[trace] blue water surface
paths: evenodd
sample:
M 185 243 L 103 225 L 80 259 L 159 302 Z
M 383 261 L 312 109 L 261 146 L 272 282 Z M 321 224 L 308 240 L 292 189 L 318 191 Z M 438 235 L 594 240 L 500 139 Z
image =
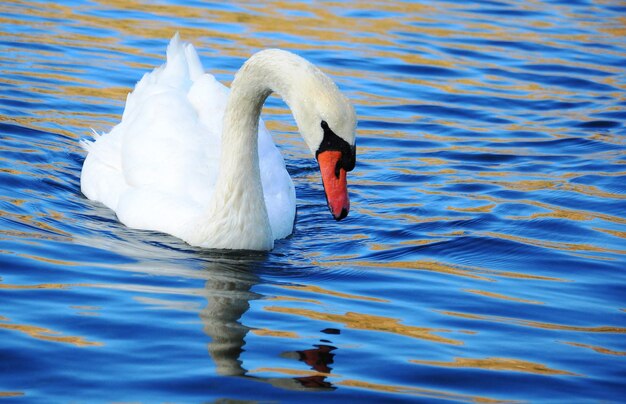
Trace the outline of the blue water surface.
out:
M 623 6 L 611 1 L 592 1 L 248 2 L 217 3 L 192 1 L 128 2 L 80 1 L 42 2 L 11 0 L 0 5 L 0 398 L 10 402 L 263 402 L 621 402 L 626 396 L 626 50 Z M 297 189 L 298 211 L 295 233 L 267 253 L 227 253 L 194 248 L 169 235 L 125 228 L 110 210 L 80 193 L 80 172 L 85 154 L 78 141 L 108 130 L 120 120 L 126 96 L 143 74 L 162 63 L 168 41 L 176 31 L 198 48 L 205 67 L 228 85 L 243 62 L 258 49 L 277 47 L 297 52 L 325 70 L 354 103 L 359 117 L 357 167 L 348 177 L 352 207 L 349 218 L 335 223 L 327 211 L 317 166 L 300 137 L 287 106 L 277 97 L 269 98 L 263 116 L 282 152 Z

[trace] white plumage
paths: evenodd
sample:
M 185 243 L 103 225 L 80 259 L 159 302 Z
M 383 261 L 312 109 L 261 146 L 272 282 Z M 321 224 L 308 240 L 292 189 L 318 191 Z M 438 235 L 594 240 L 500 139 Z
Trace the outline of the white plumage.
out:
M 181 43 L 177 33 L 167 47 L 167 62 L 144 76 L 128 96 L 121 121 L 108 133 L 95 137 L 94 142 L 84 141 L 83 145 L 88 152 L 81 175 L 81 190 L 90 199 L 99 201 L 115 211 L 120 221 L 129 227 L 160 231 L 174 235 L 194 245 L 213 248 L 272 249 L 274 240 L 291 235 L 295 213 L 295 190 L 281 155 L 262 122 L 258 123 L 258 149 L 253 138 L 244 141 L 251 144 L 247 153 L 258 152 L 258 166 L 262 190 L 255 185 L 256 167 L 239 172 L 237 159 L 256 160 L 245 154 L 245 150 L 224 154 L 223 143 L 237 141 L 255 128 L 262 103 L 270 92 L 246 88 L 241 100 L 250 98 L 246 91 L 259 93 L 260 102 L 254 123 L 246 122 L 246 117 L 255 116 L 254 112 L 232 111 L 228 137 L 223 131 L 230 90 L 205 72 L 193 45 Z M 273 50 L 258 58 L 263 67 L 266 59 L 277 60 L 284 56 L 292 62 L 309 64 L 303 59 L 283 51 Z M 242 87 L 255 87 L 257 81 L 241 77 Z M 264 202 L 266 213 L 255 202 L 260 197 Z M 289 95 L 282 95 L 289 104 Z M 236 110 L 239 105 L 228 106 Z M 218 178 L 224 177 L 218 186 Z M 265 240 L 245 240 L 255 238 Z

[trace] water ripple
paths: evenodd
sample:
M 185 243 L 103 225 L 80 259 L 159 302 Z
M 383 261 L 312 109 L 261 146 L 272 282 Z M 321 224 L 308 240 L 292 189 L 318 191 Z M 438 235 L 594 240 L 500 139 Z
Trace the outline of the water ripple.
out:
M 626 294 L 625 79 L 623 7 L 610 2 L 562 1 L 516 3 L 510 0 L 328 3 L 284 2 L 214 4 L 166 1 L 156 5 L 115 2 L 28 2 L 13 0 L 0 4 L 0 146 L 0 329 L 4 370 L 0 369 L 0 396 L 35 401 L 191 401 L 238 400 L 369 402 L 433 401 L 613 401 L 624 394 Z M 168 40 L 176 30 L 195 44 L 206 67 L 227 84 L 244 60 L 258 48 L 279 47 L 298 52 L 328 72 L 354 102 L 359 117 L 357 167 L 350 175 L 351 215 L 338 224 L 329 218 L 316 165 L 298 134 L 285 103 L 270 97 L 263 116 L 283 154 L 297 189 L 298 211 L 295 233 L 266 254 L 246 254 L 201 250 L 164 234 L 127 229 L 110 210 L 81 196 L 79 176 L 84 154 L 77 142 L 92 130 L 107 132 L 120 118 L 128 91 L 142 75 L 160 63 Z

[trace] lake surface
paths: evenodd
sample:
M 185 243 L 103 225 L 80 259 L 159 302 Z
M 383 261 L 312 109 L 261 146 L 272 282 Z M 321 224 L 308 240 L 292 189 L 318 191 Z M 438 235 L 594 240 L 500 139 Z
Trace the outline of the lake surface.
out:
M 626 399 L 626 5 L 617 1 L 559 1 L 289 2 L 245 3 L 85 1 L 40 2 L 11 0 L 0 3 L 0 398 L 7 402 L 229 402 L 234 399 L 267 402 L 498 402 L 502 401 L 617 402 Z M 354 102 L 359 117 L 357 167 L 349 176 L 352 209 L 349 218 L 336 224 L 325 205 L 320 176 L 283 101 L 273 96 L 266 105 L 263 116 L 282 152 L 297 189 L 298 215 L 294 234 L 266 254 L 227 254 L 194 248 L 171 236 L 123 227 L 110 210 L 81 196 L 79 178 L 84 155 L 78 140 L 107 131 L 120 120 L 126 95 L 142 75 L 163 62 L 166 45 L 176 31 L 197 47 L 206 68 L 227 84 L 247 57 L 261 48 L 280 47 L 304 56 L 325 70 Z

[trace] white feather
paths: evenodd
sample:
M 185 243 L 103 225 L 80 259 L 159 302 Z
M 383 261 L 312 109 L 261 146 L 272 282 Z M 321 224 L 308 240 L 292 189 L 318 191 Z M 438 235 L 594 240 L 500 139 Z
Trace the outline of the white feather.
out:
M 232 139 L 223 134 L 224 119 L 230 91 L 210 74 L 205 72 L 193 45 L 181 43 L 177 33 L 167 48 L 167 62 L 141 78 L 127 98 L 125 109 L 120 123 L 101 136 L 94 132 L 94 142 L 82 140 L 81 145 L 88 152 L 81 175 L 81 190 L 89 199 L 100 201 L 116 212 L 119 219 L 129 227 L 162 231 L 176 236 L 198 246 L 221 248 L 270 249 L 274 240 L 291 235 L 295 213 L 295 191 L 281 155 L 261 120 L 258 127 L 258 159 L 265 211 L 251 208 L 254 203 L 254 192 L 214 197 L 219 175 L 228 176 L 228 181 L 248 181 L 237 173 L 220 172 L 223 139 Z M 253 226 L 262 226 L 269 222 L 269 229 L 257 232 Z M 228 207 L 219 204 L 234 205 L 238 212 L 229 212 Z M 269 240 L 246 240 L 255 237 Z M 264 220 L 254 216 L 265 216 Z M 249 112 L 241 111 L 242 116 Z

